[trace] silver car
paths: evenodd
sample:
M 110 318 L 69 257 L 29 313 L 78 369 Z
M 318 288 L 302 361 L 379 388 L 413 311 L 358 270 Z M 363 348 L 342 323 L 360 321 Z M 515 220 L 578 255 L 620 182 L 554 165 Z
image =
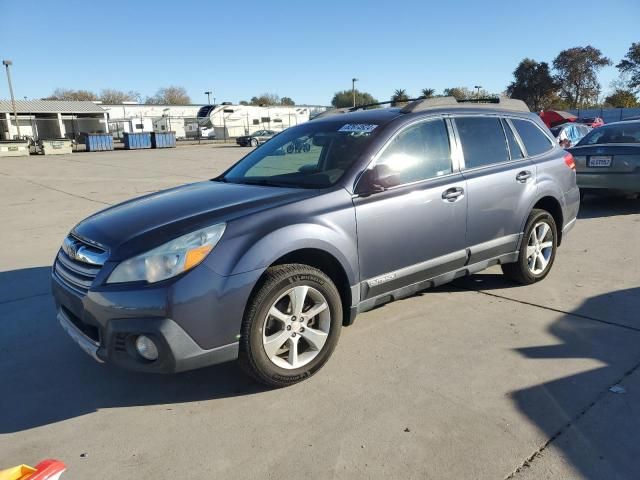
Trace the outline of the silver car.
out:
M 236 359 L 256 380 L 272 386 L 288 386 L 314 374 L 326 363 L 337 345 L 342 325 L 350 325 L 361 312 L 499 264 L 507 278 L 523 285 L 541 281 L 549 274 L 563 238 L 575 223 L 580 203 L 573 157 L 560 148 L 538 116 L 530 113 L 523 102 L 509 99 L 480 104 L 459 103 L 453 97 L 414 101 L 402 108 L 382 108 L 327 115 L 288 129 L 252 151 L 223 174 L 211 180 L 162 191 L 103 210 L 78 223 L 69 233 L 54 261 L 52 285 L 60 322 L 72 338 L 94 359 L 145 372 L 178 372 Z

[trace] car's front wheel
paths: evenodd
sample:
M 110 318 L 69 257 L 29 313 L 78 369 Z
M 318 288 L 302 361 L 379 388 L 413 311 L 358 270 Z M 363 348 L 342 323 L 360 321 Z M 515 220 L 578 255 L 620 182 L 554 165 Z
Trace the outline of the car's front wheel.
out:
M 257 147 L 258 145 L 258 140 L 254 138 L 252 138 L 250 143 L 252 147 Z
M 534 209 L 531 213 L 526 224 L 518 261 L 514 263 L 502 265 L 502 272 L 510 279 L 525 285 L 534 283 L 545 278 L 551 269 L 555 258 L 557 247 L 557 227 L 552 215 L 541 209 Z
M 323 272 L 310 266 L 298 264 L 286 264 L 268 269 L 261 285 L 249 301 L 242 324 L 239 357 L 240 366 L 258 381 L 270 386 L 282 387 L 296 383 L 314 374 L 327 362 L 337 344 L 342 324 L 342 306 L 340 296 L 334 284 Z

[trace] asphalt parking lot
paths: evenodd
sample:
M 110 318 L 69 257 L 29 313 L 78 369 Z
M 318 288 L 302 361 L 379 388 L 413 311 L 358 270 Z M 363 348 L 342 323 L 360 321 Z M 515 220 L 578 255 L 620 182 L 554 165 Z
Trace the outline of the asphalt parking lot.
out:
M 168 150 L 127 151 L 0 159 L 0 391 L 0 467 L 58 457 L 69 465 L 64 479 L 164 478 L 228 478 L 504 478 L 527 479 L 554 478 L 638 478 L 640 460 L 640 201 L 616 198 L 587 198 L 576 226 L 561 247 L 552 272 L 544 282 L 525 288 L 509 284 L 493 269 L 360 315 L 354 326 L 344 329 L 335 355 L 319 374 L 297 386 L 268 391 L 246 379 L 233 363 L 172 376 L 148 376 L 96 364 L 70 340 L 57 324 L 49 286 L 50 265 L 64 236 L 75 223 L 98 209 L 148 192 L 212 177 L 249 150 L 240 147 L 201 145 Z

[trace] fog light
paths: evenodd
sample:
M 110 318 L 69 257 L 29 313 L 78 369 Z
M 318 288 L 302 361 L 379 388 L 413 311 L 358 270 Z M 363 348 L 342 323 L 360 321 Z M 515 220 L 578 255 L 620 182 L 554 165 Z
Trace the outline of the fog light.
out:
M 141 335 L 137 337 L 135 344 L 137 352 L 144 358 L 150 361 L 155 361 L 158 357 L 158 351 L 157 347 L 153 341 L 148 337 L 144 335 Z

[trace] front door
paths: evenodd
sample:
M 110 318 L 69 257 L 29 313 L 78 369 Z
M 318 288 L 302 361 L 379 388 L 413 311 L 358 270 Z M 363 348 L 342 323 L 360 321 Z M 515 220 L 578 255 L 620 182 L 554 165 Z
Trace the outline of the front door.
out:
M 361 283 L 361 300 L 369 299 L 396 289 L 413 284 L 463 266 L 467 257 L 464 248 L 467 202 L 465 181 L 452 158 L 447 123 L 442 117 L 418 121 L 402 129 L 392 138 L 370 168 L 387 172 L 387 189 L 373 193 L 355 196 L 354 203 L 356 214 Z

